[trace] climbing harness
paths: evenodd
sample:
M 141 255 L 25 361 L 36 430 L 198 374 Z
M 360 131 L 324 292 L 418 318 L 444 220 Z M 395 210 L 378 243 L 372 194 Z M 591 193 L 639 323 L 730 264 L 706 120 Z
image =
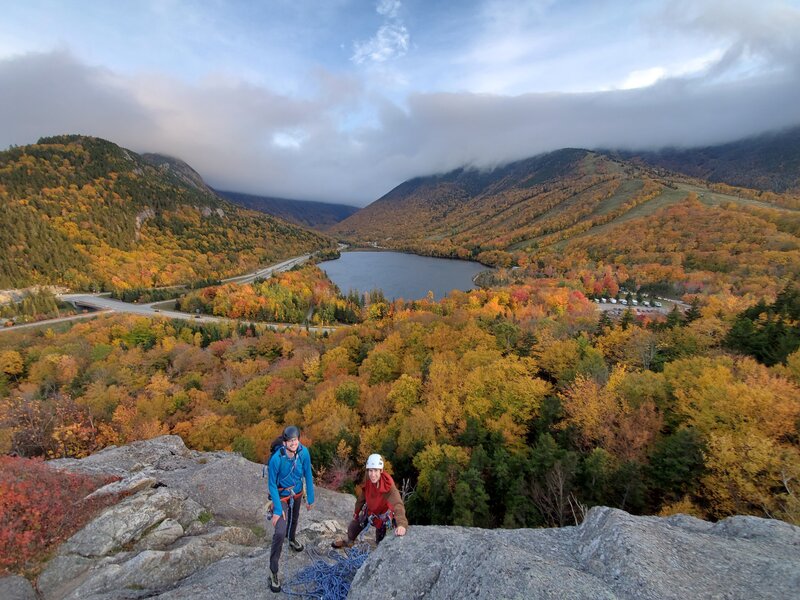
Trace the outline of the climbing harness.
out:
M 288 514 L 287 525 L 287 535 L 290 535 L 291 529 L 293 522 L 294 516 L 294 512 L 293 508 L 296 500 L 298 501 L 303 496 L 304 492 L 299 492 L 299 493 L 285 497 L 280 500 L 283 502 L 287 502 L 287 510 Z
M 391 509 L 379 515 L 370 514 L 369 521 L 375 529 L 386 528 L 387 531 L 393 527 L 394 513 Z
M 356 572 L 366 559 L 368 555 L 368 545 L 361 545 L 346 550 L 344 557 L 341 553 L 332 550 L 323 555 L 311 549 L 306 550 L 314 561 L 311 565 L 300 570 L 291 581 L 283 584 L 283 592 L 288 595 L 321 600 L 345 600 Z
M 281 496 L 281 502 L 287 502 L 289 510 L 293 509 L 294 502 L 305 495 L 305 488 L 304 490 L 295 494 L 291 494 L 288 496 Z M 274 502 L 269 498 L 266 505 L 266 516 L 267 520 L 271 520 L 274 514 Z M 295 488 L 278 488 L 279 494 L 284 491 L 288 490 L 292 490 Z
M 358 520 L 360 524 L 366 521 L 366 524 L 358 536 L 359 541 L 363 541 L 366 533 L 372 525 L 377 531 L 382 528 L 385 528 L 387 532 L 393 528 L 394 520 L 394 512 L 390 509 L 379 515 L 372 514 L 366 515 L 367 507 L 365 503 L 358 515 Z

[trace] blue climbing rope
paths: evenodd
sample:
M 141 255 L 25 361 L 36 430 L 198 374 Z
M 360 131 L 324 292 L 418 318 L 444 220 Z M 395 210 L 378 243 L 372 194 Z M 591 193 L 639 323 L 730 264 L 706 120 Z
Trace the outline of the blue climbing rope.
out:
M 311 565 L 300 570 L 292 580 L 284 585 L 282 591 L 289 595 L 320 600 L 345 600 L 356 572 L 366 559 L 368 555 L 368 548 L 366 544 L 345 550 L 345 555 L 333 550 L 323 555 L 309 548 L 307 552 L 315 560 Z M 327 559 L 334 560 L 331 564 Z

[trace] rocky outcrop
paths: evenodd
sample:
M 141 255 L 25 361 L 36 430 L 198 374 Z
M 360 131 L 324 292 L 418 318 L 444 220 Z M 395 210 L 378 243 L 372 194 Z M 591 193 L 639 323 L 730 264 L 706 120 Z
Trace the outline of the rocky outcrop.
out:
M 732 599 L 800 598 L 800 529 L 782 522 L 751 517 L 733 517 L 715 524 L 684 516 L 636 517 L 615 509 L 595 507 L 580 526 L 557 529 L 486 530 L 456 527 L 411 527 L 405 538 L 388 537 L 370 556 L 355 578 L 349 598 L 360 599 L 560 598 L 625 599 L 717 598 Z M 166 436 L 122 447 L 110 448 L 84 459 L 50 461 L 52 467 L 76 472 L 114 474 L 122 479 L 96 491 L 95 495 L 125 492 L 130 495 L 104 511 L 62 545 L 35 582 L 41 600 L 133 600 L 138 598 L 228 600 L 274 597 L 268 590 L 268 556 L 272 529 L 264 514 L 266 492 L 260 466 L 227 452 L 202 453 L 188 450 L 178 437 Z M 302 511 L 298 536 L 312 552 L 283 552 L 280 575 L 285 583 L 316 558 L 312 551 L 327 552 L 331 540 L 343 535 L 355 498 L 318 488 L 314 510 Z M 0 599 L 29 600 L 38 596 L 26 580 L 16 577 L 0 578 Z
M 155 213 L 152 208 L 148 207 L 141 211 L 137 214 L 135 218 L 135 235 L 137 240 L 139 239 L 141 234 L 140 231 L 143 224 L 149 219 L 155 218 Z
M 71 537 L 62 547 L 65 552 L 91 558 L 112 554 L 138 541 L 146 542 L 156 536 L 163 540 L 165 528 L 169 530 L 180 531 L 169 543 L 173 542 L 179 537 L 199 519 L 204 509 L 182 492 L 162 487 L 141 492 L 106 510 L 83 529 Z
M 32 586 L 28 580 L 20 576 L 12 576 L 0 577 L 0 597 L 4 600 L 36 600 L 37 596 Z
M 158 169 L 163 173 L 167 173 L 172 175 L 184 184 L 199 191 L 211 194 L 216 194 L 213 190 L 206 185 L 199 173 L 198 173 L 184 161 L 170 156 L 153 153 L 146 153 L 141 155 L 141 158 Z
M 649 600 L 715 598 L 751 600 L 800 598 L 800 529 L 782 522 L 752 517 L 733 517 L 714 524 L 683 515 L 666 518 L 633 516 L 616 509 L 601 507 L 591 509 L 581 526 L 538 530 L 487 530 L 446 527 L 414 527 L 406 537 L 387 540 L 371 556 L 355 577 L 349 598 L 356 600 L 385 598 L 470 599 L 550 599 L 573 598 Z
M 49 462 L 53 468 L 83 473 L 116 475 L 122 479 L 97 490 L 92 496 L 124 492 L 129 496 L 108 508 L 61 546 L 57 554 L 45 567 L 35 584 L 43 600 L 79 599 L 102 600 L 152 597 L 167 593 L 174 597 L 211 597 L 197 588 L 220 588 L 218 598 L 228 600 L 247 597 L 238 589 L 227 588 L 223 583 L 244 569 L 255 593 L 269 588 L 266 575 L 272 526 L 265 520 L 266 486 L 261 466 L 227 452 L 202 453 L 188 450 L 179 437 L 165 436 L 120 447 L 112 447 L 84 459 L 62 459 Z M 318 488 L 315 509 L 303 512 L 297 533 L 309 547 L 327 548 L 331 540 L 345 532 L 345 520 L 352 511 L 354 497 Z M 307 553 L 295 554 L 287 550 L 282 557 L 281 574 L 285 579 L 313 561 Z

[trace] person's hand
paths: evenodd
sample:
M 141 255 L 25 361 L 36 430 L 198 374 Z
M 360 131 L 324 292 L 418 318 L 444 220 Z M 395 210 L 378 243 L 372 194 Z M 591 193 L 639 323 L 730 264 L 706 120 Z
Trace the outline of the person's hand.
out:
M 312 502 L 311 504 L 307 504 L 307 510 L 311 510 L 314 504 Z
M 273 515 L 272 519 L 271 519 L 273 527 L 275 527 L 280 519 L 284 516 L 282 515 Z
M 395 535 L 398 536 L 404 536 L 406 533 L 406 528 L 402 526 L 398 526 L 395 530 Z

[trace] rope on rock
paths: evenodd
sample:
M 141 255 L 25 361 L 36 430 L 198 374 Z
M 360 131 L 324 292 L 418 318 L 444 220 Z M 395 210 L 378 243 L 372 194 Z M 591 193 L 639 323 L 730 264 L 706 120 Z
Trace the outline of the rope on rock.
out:
M 345 556 L 334 550 L 329 551 L 325 556 L 309 548 L 307 553 L 315 560 L 311 565 L 300 570 L 292 580 L 283 586 L 283 592 L 288 595 L 321 600 L 345 600 L 356 572 L 366 559 L 368 555 L 368 548 L 367 544 L 345 549 Z M 329 562 L 325 558 L 333 560 L 333 564 Z

